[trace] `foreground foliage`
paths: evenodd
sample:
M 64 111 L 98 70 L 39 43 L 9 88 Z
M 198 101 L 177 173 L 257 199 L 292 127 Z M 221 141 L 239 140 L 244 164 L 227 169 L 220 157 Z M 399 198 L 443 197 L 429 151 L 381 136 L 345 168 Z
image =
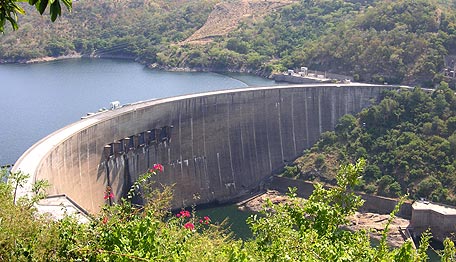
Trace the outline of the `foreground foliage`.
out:
M 245 241 L 235 240 L 227 230 L 212 223 L 209 217 L 197 218 L 192 211 L 183 210 L 175 215 L 169 212 L 170 188 L 149 191 L 150 179 L 159 169 L 153 169 L 138 180 L 123 200 L 112 206 L 107 205 L 87 224 L 80 224 L 73 218 L 67 217 L 59 221 L 54 221 L 36 214 L 33 209 L 13 200 L 13 188 L 9 182 L 0 184 L 0 260 L 5 261 L 146 261 L 426 261 L 429 234 L 422 238 L 419 250 L 414 250 L 408 241 L 398 249 L 389 249 L 386 243 L 387 227 L 380 243 L 377 247 L 371 246 L 368 233 L 364 231 L 351 232 L 343 229 L 348 222 L 347 217 L 355 212 L 362 204 L 362 200 L 351 191 L 359 181 L 365 162 L 361 160 L 356 163 L 341 167 L 337 177 L 338 185 L 327 190 L 318 184 L 309 200 L 297 199 L 292 189 L 290 193 L 291 201 L 285 204 L 273 204 L 269 202 L 262 215 L 256 215 L 249 218 L 248 222 L 254 234 L 253 238 Z M 446 241 L 442 261 L 449 261 L 455 258 L 454 244 L 450 241 Z M 136 206 L 126 199 L 133 199 L 138 193 L 149 200 L 145 206 Z M 113 196 L 108 189 L 105 199 L 108 200 Z
M 72 0 L 30 0 L 26 1 L 14 0 L 4 0 L 0 2 L 0 33 L 4 33 L 4 27 L 6 22 L 10 23 L 11 27 L 15 30 L 19 29 L 17 21 L 19 15 L 25 15 L 25 11 L 22 6 L 17 2 L 28 2 L 32 6 L 34 6 L 41 15 L 45 12 L 48 7 L 51 20 L 54 22 L 61 13 L 61 3 L 66 7 L 68 11 L 71 11 L 72 5 Z

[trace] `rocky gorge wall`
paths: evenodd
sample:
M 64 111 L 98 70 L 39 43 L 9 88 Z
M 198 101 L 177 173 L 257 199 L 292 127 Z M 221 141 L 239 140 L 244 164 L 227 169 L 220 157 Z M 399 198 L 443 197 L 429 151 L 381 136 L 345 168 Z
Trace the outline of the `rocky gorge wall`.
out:
M 160 184 L 174 184 L 174 208 L 196 204 L 224 202 L 246 194 L 258 187 L 261 182 L 288 162 L 294 160 L 303 150 L 312 146 L 324 131 L 332 130 L 341 116 L 348 113 L 355 113 L 377 100 L 382 90 L 398 87 L 361 84 L 338 85 L 334 84 L 317 85 L 309 85 L 248 88 L 188 95 L 142 102 L 91 116 L 55 132 L 34 145 L 16 162 L 13 171 L 21 170 L 32 175 L 32 179 L 22 194 L 31 189 L 29 184 L 37 179 L 47 179 L 52 186 L 49 191 L 50 195 L 65 194 L 89 212 L 96 212 L 106 202 L 103 198 L 106 187 L 111 186 L 116 199 L 120 198 L 137 178 L 155 163 L 163 164 L 165 171 L 154 178 Z

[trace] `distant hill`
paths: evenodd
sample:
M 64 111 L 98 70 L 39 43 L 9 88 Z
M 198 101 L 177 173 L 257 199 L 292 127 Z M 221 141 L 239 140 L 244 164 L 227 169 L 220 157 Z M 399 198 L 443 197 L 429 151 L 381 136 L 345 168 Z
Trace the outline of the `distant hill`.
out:
M 353 0 L 349 1 L 327 0 L 207 0 L 169 1 L 147 0 L 80 0 L 74 2 L 74 10 L 72 14 L 65 13 L 54 25 L 33 12 L 21 18 L 19 31 L 13 32 L 9 31 L 0 37 L 0 61 L 21 62 L 40 57 L 78 54 L 107 57 L 127 57 L 157 67 L 168 69 L 177 68 L 191 68 L 197 70 L 241 71 L 267 75 L 273 72 L 304 66 L 318 70 L 354 76 L 358 81 L 414 84 L 424 86 L 432 86 L 446 79 L 444 75 L 444 56 L 456 54 L 456 23 L 454 2 L 441 0 L 401 0 L 397 1 Z

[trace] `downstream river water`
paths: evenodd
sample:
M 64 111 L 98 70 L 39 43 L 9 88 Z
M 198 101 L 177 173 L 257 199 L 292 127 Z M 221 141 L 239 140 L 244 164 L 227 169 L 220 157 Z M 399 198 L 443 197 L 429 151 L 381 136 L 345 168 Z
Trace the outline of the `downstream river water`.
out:
M 1 96 L 0 109 L 0 165 L 13 164 L 21 154 L 37 141 L 56 130 L 78 120 L 87 113 L 96 111 L 101 108 L 108 107 L 111 101 L 119 101 L 123 104 L 156 98 L 160 98 L 200 92 L 254 86 L 262 86 L 275 85 L 274 81 L 255 76 L 243 74 L 235 74 L 225 75 L 214 73 L 190 72 L 169 72 L 149 69 L 135 62 L 122 60 L 94 59 L 70 59 L 38 64 L 6 64 L 0 65 L 0 92 Z

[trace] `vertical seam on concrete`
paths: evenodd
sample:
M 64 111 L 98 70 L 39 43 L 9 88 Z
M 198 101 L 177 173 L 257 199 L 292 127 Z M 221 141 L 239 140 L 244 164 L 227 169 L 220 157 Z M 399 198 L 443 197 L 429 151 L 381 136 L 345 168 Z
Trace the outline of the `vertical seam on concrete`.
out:
M 336 124 L 336 106 L 338 95 L 336 99 L 336 97 L 335 92 L 331 92 L 331 101 L 330 99 L 331 105 L 331 127 L 329 128 L 334 128 Z M 336 90 L 337 93 L 340 90 Z
M 190 109 L 190 114 L 191 138 L 191 158 L 189 159 L 193 159 L 193 174 L 195 178 L 198 176 L 198 173 L 196 161 L 196 157 L 194 154 L 194 136 L 193 117 L 193 108 Z M 199 179 L 200 183 L 200 189 L 203 188 L 202 183 L 203 185 L 203 181 L 200 179 Z
M 90 144 L 88 141 L 87 146 L 87 176 L 90 172 L 90 160 L 89 162 L 90 156 Z M 93 197 L 93 192 L 92 183 L 89 182 L 88 185 L 89 183 L 90 198 L 92 209 L 93 211 L 94 209 Z
M 305 96 L 304 102 L 305 110 L 305 124 L 306 142 L 306 148 L 309 148 L 309 134 L 308 117 L 308 111 L 307 98 L 308 100 L 307 93 L 307 89 L 305 89 Z
M 145 148 L 146 148 L 146 164 L 147 168 L 150 168 L 151 167 L 150 162 L 150 144 L 147 144 Z
M 344 110 L 345 110 L 344 114 L 347 114 L 348 113 L 349 97 L 348 92 L 346 87 L 344 90 L 344 98 L 345 98 L 344 100 L 346 101 L 344 106 Z
M 255 158 L 254 165 L 256 166 L 256 170 L 260 170 L 259 167 L 258 155 L 257 148 L 256 134 L 255 121 L 256 120 L 255 115 L 256 111 L 256 107 L 254 104 L 253 109 L 252 119 L 253 137 L 254 146 Z M 251 95 L 255 96 L 254 93 Z M 255 100 L 254 98 L 253 101 Z
M 291 99 L 291 111 L 292 129 L 292 133 L 294 149 L 294 156 L 298 155 L 297 154 L 297 150 L 296 139 L 295 131 L 294 114 L 294 96 L 292 92 Z
M 279 128 L 280 145 L 281 151 L 281 160 L 283 163 L 284 157 L 283 143 L 282 130 L 281 114 L 281 110 L 282 100 L 281 91 L 279 89 L 279 100 L 277 108 L 278 108 L 278 112 Z
M 228 112 L 227 116 L 228 128 L 228 143 L 229 151 L 230 163 L 232 179 L 233 183 L 235 183 L 235 177 L 233 165 L 233 161 L 231 143 L 231 136 L 230 129 L 231 131 L 230 124 L 231 124 L 230 117 L 230 108 L 232 104 L 234 99 L 232 95 L 231 97 L 231 103 L 228 104 Z
M 66 143 L 69 144 L 70 150 L 70 152 L 74 152 L 73 151 L 72 143 Z M 74 168 L 73 164 L 74 164 L 72 160 L 71 160 L 68 162 L 72 165 L 71 166 L 70 168 Z M 75 185 L 76 184 L 74 180 L 74 177 L 72 177 L 72 182 L 71 180 L 72 185 Z
M 110 176 L 109 178 L 110 173 L 109 162 L 111 161 L 107 160 L 106 163 L 105 167 L 106 173 L 106 186 L 110 186 Z
M 220 159 L 220 154 L 221 153 L 217 152 L 217 157 L 218 173 L 219 177 L 220 187 L 223 188 L 223 184 L 221 174 Z
M 360 108 L 362 108 L 362 101 L 363 103 L 362 95 L 362 91 L 361 93 L 360 91 L 361 95 L 358 100 L 359 100 L 359 103 L 357 109 Z
M 160 163 L 160 161 L 158 159 L 158 150 L 157 141 L 155 141 L 154 145 L 153 143 L 152 151 L 152 155 L 149 155 L 150 159 L 151 159 L 151 163 Z
M 193 120 L 193 116 L 190 116 L 191 133 L 191 157 L 194 158 L 195 158 L 194 153 L 194 135 Z
M 82 140 L 80 133 L 77 137 L 78 143 L 78 167 L 80 183 L 81 187 L 84 180 L 82 178 L 82 173 L 81 156 L 81 143 L 82 145 L 81 138 Z
M 271 153 L 270 149 L 269 134 L 269 123 L 268 119 L 270 118 L 266 118 L 266 134 L 268 150 L 268 159 L 269 163 L 270 171 L 272 171 L 272 166 Z M 266 98 L 266 94 L 264 93 L 263 92 L 264 107 L 265 111 L 263 112 L 267 112 Z
M 269 163 L 270 171 L 272 171 L 272 162 L 271 157 L 270 146 L 269 137 L 269 133 L 267 130 L 266 134 L 267 138 L 268 152 L 268 159 Z
M 58 172 L 58 178 L 57 178 L 59 182 L 59 184 L 63 183 L 61 182 L 62 178 L 61 171 L 60 173 L 61 168 L 57 168 Z M 65 169 L 66 160 L 66 156 L 65 158 L 66 155 L 65 152 L 63 154 L 62 165 Z M 56 190 L 55 184 L 53 187 L 55 192 L 57 193 L 57 188 Z M 64 145 L 63 147 L 62 145 L 63 149 L 62 148 L 59 150 L 64 150 Z M 54 158 L 51 158 L 51 162 L 53 159 Z M 52 154 L 51 155 L 52 157 Z
M 182 124 L 181 119 L 181 112 L 179 109 L 179 130 L 178 128 L 179 136 L 179 157 L 180 169 L 181 177 L 183 177 L 184 176 L 183 171 L 183 166 L 182 149 L 182 141 L 181 128 Z
M 135 161 L 135 171 L 136 171 L 135 173 L 139 171 L 139 154 L 137 153 L 137 149 L 133 151 L 133 155 L 136 156 Z M 123 161 L 123 158 L 122 158 L 118 161 L 117 162 L 117 157 L 113 159 L 116 159 L 117 167 L 120 171 L 120 168 L 119 163 L 121 163 L 121 167 L 123 164 L 120 162 Z M 117 172 L 119 172 L 118 170 Z
M 239 119 L 241 119 L 239 123 L 240 132 L 241 148 L 242 156 L 244 160 L 245 158 L 244 146 L 243 133 L 243 128 L 244 116 L 242 108 L 242 102 L 241 104 L 240 102 L 239 107 L 241 118 Z
M 210 181 L 209 181 L 207 172 L 208 172 L 207 160 L 206 149 L 206 137 L 205 132 L 206 126 L 205 121 L 205 117 L 206 103 L 202 103 L 202 116 L 203 134 L 203 153 L 204 157 L 203 158 L 204 164 L 203 168 L 204 170 L 204 174 L 207 187 L 208 190 L 210 187 Z M 208 101 L 203 98 L 202 97 L 203 101 Z
M 318 120 L 319 130 L 319 134 L 323 133 L 322 132 L 322 122 L 321 105 L 321 89 L 316 89 L 319 91 L 317 92 L 318 98 Z

